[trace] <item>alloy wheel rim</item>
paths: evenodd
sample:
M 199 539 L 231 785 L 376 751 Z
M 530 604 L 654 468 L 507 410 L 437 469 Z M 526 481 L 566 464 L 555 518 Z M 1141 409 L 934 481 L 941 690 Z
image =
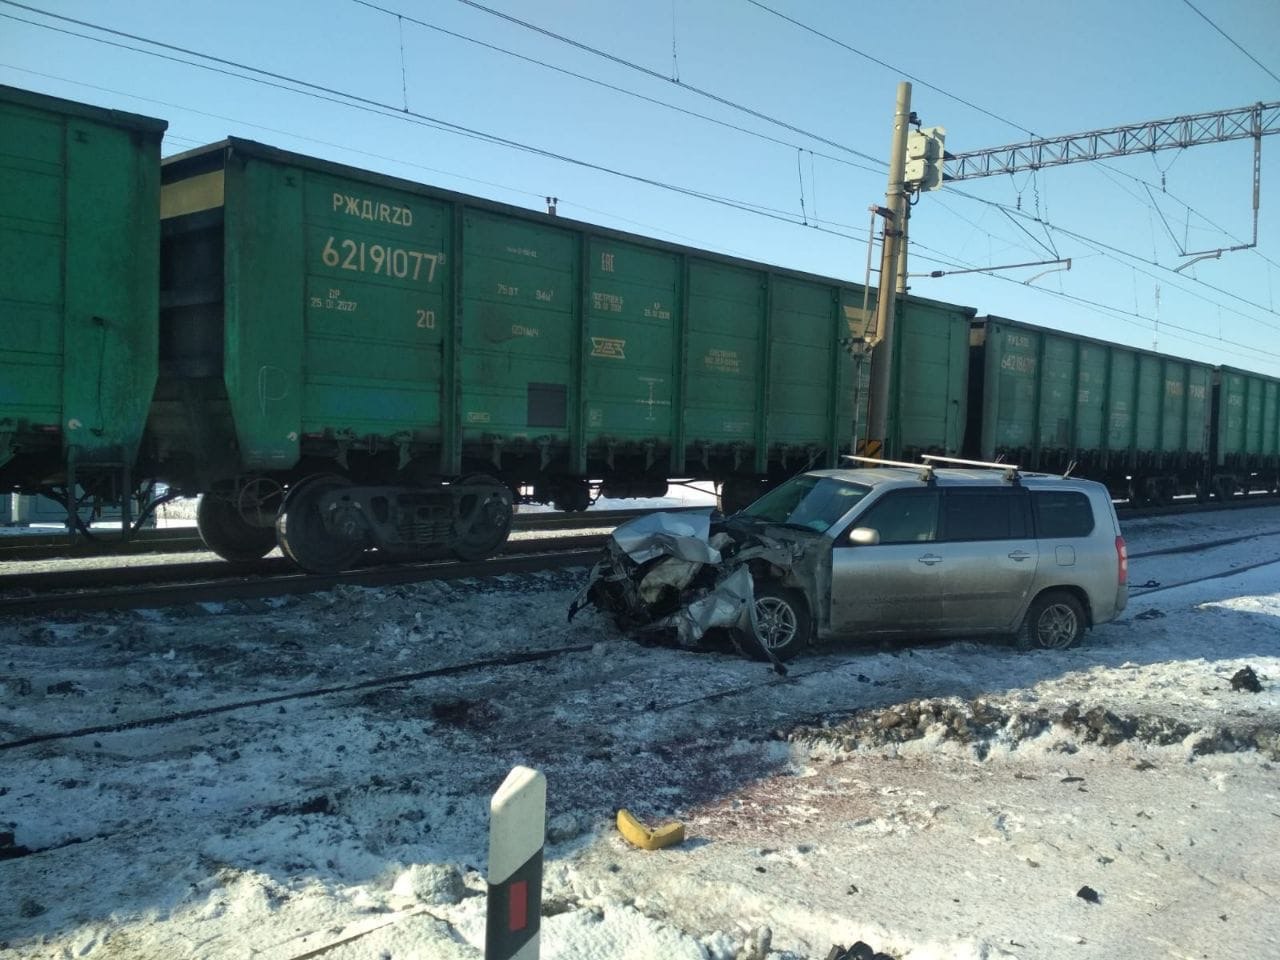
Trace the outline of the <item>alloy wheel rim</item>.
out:
M 1059 603 L 1047 606 L 1039 618 L 1037 625 L 1037 637 L 1042 647 L 1053 649 L 1061 649 L 1069 646 L 1075 636 L 1077 629 L 1077 620 L 1075 612 L 1066 604 Z
M 784 601 L 775 597 L 766 597 L 756 601 L 756 614 L 760 637 L 765 646 L 771 649 L 776 649 L 784 646 L 795 637 L 797 626 L 794 610 Z

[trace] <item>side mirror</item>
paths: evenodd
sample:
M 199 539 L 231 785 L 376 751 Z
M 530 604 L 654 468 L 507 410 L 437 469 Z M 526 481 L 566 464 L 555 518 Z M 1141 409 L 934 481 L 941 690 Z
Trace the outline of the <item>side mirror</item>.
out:
M 872 528 L 862 527 L 858 527 L 851 531 L 850 536 L 850 542 L 855 545 L 866 546 L 875 545 L 880 542 L 880 537 L 878 531 Z

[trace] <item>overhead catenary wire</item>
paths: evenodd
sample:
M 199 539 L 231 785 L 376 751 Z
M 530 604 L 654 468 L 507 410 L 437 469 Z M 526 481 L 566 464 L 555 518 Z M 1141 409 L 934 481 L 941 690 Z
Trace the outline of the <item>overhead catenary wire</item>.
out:
M 581 159 L 396 106 L 367 97 L 213 55 L 45 11 L 11 0 L 0 0 L 5 4 L 146 44 L 151 44 L 173 52 L 168 54 L 1 13 L 0 17 L 225 75 L 311 97 L 328 102 L 514 149 L 735 209 L 767 217 L 785 223 L 859 242 L 862 238 L 811 222 L 807 225 L 785 211 L 668 182 Z M 180 58 L 173 53 L 210 60 L 218 66 Z
M 1184 3 L 1238 50 L 1273 79 L 1280 83 L 1280 77 L 1262 63 L 1238 42 L 1230 36 L 1216 23 L 1200 10 L 1189 0 L 1184 0 Z
M 737 102 L 708 90 L 669 78 L 660 72 L 559 33 L 485 5 L 475 0 L 457 0 L 459 3 L 619 65 L 666 83 L 673 83 L 681 89 L 827 145 L 887 168 L 887 163 L 880 158 L 853 148 Z M 364 0 L 354 0 L 367 6 L 373 5 Z
M 352 0 L 357 4 L 387 15 L 396 17 L 421 27 L 504 55 L 625 96 L 688 116 L 768 142 L 792 149 L 801 149 L 798 144 L 719 118 L 655 98 L 613 83 L 598 79 L 454 30 L 392 10 L 369 0 Z M 826 160 L 880 175 L 884 170 L 866 166 L 848 159 L 819 151 L 817 155 Z M 881 168 L 886 167 L 885 161 L 875 160 Z

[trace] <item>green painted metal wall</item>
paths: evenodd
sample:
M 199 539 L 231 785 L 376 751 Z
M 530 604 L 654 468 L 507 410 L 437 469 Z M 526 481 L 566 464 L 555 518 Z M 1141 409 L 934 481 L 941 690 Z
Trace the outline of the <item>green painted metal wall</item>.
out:
M 984 370 L 981 453 L 985 459 L 1010 450 L 1072 455 L 1083 452 L 1125 455 L 1208 455 L 1212 371 L 1210 366 L 996 318 L 983 322 Z
M 0 87 L 0 264 L 0 434 L 61 434 L 64 455 L 73 449 L 80 465 L 132 461 L 140 440 L 157 374 L 159 227 L 159 151 L 164 122 Z
M 1219 370 L 1217 464 L 1222 465 L 1229 462 L 1249 467 L 1274 466 L 1280 458 L 1280 380 L 1226 367 Z
M 224 374 L 244 469 L 290 469 L 310 436 L 438 446 L 443 470 L 458 472 L 464 449 L 504 450 L 504 444 L 544 447 L 572 473 L 620 446 L 657 451 L 678 474 L 711 449 L 741 453 L 741 472 L 763 472 L 780 457 L 799 469 L 806 450 L 828 465 L 853 444 L 852 360 L 840 340 L 849 337 L 862 313 L 862 288 L 559 220 L 293 155 L 244 141 L 229 141 L 178 159 L 166 175 L 166 197 L 181 211 L 185 190 L 192 210 L 221 202 L 225 213 Z M 222 193 L 207 201 L 210 152 L 222 156 Z M 917 322 L 931 328 L 963 315 L 935 304 Z M 964 384 L 948 373 L 941 381 L 962 400 Z M 917 430 L 924 413 L 903 419 L 907 432 Z M 183 163 L 191 165 L 191 183 L 183 185 Z M 919 382 L 936 386 L 933 368 Z M 907 339 L 919 339 L 909 319 Z
M 974 313 L 972 309 L 910 297 L 901 304 L 896 332 L 889 432 L 897 456 L 920 452 L 960 453 L 965 439 L 965 427 L 968 410 L 969 326 Z

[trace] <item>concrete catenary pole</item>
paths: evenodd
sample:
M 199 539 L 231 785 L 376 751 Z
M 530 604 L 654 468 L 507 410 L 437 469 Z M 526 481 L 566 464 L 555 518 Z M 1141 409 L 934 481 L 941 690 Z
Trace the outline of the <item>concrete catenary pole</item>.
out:
M 889 455 L 887 431 L 893 361 L 894 310 L 900 249 L 907 208 L 907 197 L 904 186 L 905 155 L 911 110 L 911 83 L 901 82 L 898 86 L 885 205 L 893 216 L 885 220 L 875 333 L 872 339 L 873 346 L 868 434 L 869 443 L 868 450 L 873 455 Z M 873 453 L 878 444 L 879 454 Z

